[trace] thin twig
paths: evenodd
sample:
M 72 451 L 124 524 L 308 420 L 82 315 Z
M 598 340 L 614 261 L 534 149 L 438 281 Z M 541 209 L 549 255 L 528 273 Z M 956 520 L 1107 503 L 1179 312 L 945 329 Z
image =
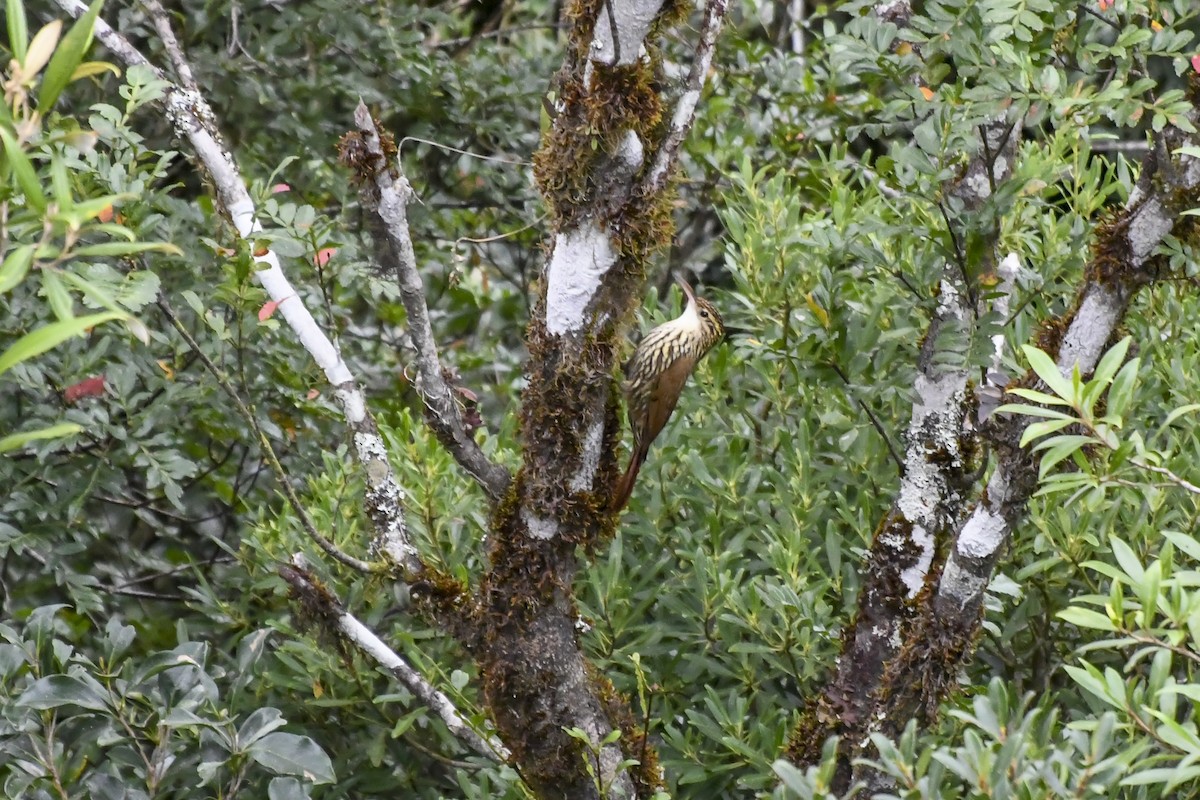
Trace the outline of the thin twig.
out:
M 877 416 L 861 399 L 855 396 L 852 391 L 853 387 L 848 377 L 835 361 L 826 362 L 845 384 L 852 399 L 868 417 L 872 425 L 883 439 L 900 475 L 904 475 L 904 463 L 886 430 Z
M 363 573 L 382 573 L 388 570 L 387 564 L 378 562 L 372 563 L 361 560 L 344 552 L 317 530 L 315 525 L 291 485 L 290 478 L 282 466 L 270 441 L 260 426 L 255 413 L 241 398 L 226 375 L 202 350 L 197 341 L 175 313 L 166 297 L 160 294 L 156 303 L 172 325 L 201 360 L 214 379 L 230 398 L 252 428 L 258 440 L 265 459 L 270 466 L 284 494 L 306 533 L 324 552 L 344 565 Z

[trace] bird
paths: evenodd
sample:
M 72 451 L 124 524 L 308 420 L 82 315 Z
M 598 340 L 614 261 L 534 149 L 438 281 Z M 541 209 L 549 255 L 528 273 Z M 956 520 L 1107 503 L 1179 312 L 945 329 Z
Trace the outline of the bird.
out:
M 724 320 L 712 302 L 696 296 L 687 281 L 677 277 L 687 302 L 680 316 L 656 327 L 643 337 L 626 367 L 625 389 L 628 419 L 633 437 L 633 449 L 627 469 L 615 485 L 611 500 L 610 511 L 619 512 L 628 503 L 639 469 L 646 458 L 651 444 L 664 427 L 675 407 L 688 377 L 698 363 L 725 335 Z

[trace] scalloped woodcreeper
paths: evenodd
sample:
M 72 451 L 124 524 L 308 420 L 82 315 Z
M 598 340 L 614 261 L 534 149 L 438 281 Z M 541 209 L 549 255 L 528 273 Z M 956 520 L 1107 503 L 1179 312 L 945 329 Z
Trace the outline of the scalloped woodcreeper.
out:
M 626 368 L 627 413 L 635 444 L 627 469 L 614 488 L 610 510 L 619 512 L 629 500 L 637 474 L 648 453 L 651 444 L 662 430 L 674 409 L 689 375 L 700 360 L 725 334 L 723 320 L 717 309 L 707 300 L 696 297 L 692 289 L 684 280 L 677 278 L 687 298 L 687 304 L 679 317 L 654 328 L 642 339 Z

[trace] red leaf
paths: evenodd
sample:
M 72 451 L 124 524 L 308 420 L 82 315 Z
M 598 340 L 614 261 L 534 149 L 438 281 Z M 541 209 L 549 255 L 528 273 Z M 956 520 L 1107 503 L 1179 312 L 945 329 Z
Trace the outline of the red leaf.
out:
M 102 223 L 108 223 L 112 221 L 114 217 L 114 207 L 110 204 L 101 210 L 97 216 L 97 219 Z
M 1110 9 L 1114 4 L 1115 0 L 1098 0 L 1097 4 L 1100 11 L 1106 11 Z
M 317 266 L 322 267 L 326 265 L 333 255 L 337 254 L 337 248 L 328 247 L 322 249 L 317 252 L 314 260 Z
M 74 403 L 83 398 L 102 396 L 105 390 L 105 375 L 99 375 L 86 379 L 66 388 L 63 392 L 63 398 L 66 403 Z
M 267 321 L 274 313 L 279 305 L 278 301 L 271 300 L 264 304 L 258 313 L 258 319 L 261 323 Z
M 271 189 L 272 194 L 284 193 L 290 191 L 291 187 L 285 183 L 280 183 L 272 186 Z

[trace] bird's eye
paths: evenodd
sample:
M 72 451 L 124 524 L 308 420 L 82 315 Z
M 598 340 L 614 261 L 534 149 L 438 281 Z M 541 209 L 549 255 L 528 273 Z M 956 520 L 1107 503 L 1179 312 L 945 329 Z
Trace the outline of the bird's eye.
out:
M 705 310 L 701 310 L 700 312 L 700 316 L 705 319 L 709 318 L 709 314 L 710 313 Z

